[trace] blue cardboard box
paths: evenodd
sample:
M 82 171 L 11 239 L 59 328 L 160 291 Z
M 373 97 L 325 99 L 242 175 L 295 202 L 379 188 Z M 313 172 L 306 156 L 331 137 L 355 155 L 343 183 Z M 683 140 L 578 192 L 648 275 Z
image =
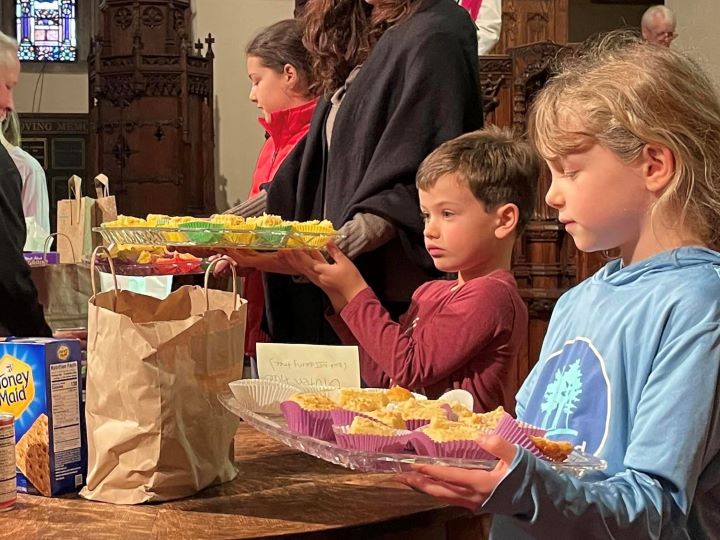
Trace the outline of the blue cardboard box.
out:
M 51 496 L 78 490 L 84 483 L 87 466 L 87 452 L 84 428 L 84 413 L 81 400 L 81 354 L 79 341 L 74 339 L 32 338 L 12 339 L 0 343 L 0 411 L 12 413 L 15 417 L 17 480 L 18 492 Z

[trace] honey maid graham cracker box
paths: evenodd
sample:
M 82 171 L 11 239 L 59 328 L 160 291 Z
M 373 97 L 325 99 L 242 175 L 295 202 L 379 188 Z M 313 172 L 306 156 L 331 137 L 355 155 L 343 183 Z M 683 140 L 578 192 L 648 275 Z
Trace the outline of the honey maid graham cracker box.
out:
M 12 413 L 15 418 L 17 486 L 19 492 L 49 496 L 75 491 L 85 483 L 87 452 L 81 396 L 81 381 L 80 374 L 81 354 L 79 341 L 71 339 L 33 338 L 11 338 L 7 341 L 0 341 L 0 411 Z

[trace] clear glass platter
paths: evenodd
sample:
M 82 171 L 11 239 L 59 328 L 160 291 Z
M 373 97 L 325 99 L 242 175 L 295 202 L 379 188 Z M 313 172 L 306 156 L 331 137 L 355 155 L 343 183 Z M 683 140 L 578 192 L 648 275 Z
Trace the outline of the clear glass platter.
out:
M 280 249 L 320 249 L 332 239 L 337 240 L 345 235 L 334 234 L 300 232 L 266 229 L 234 229 L 210 227 L 205 228 L 185 229 L 178 227 L 94 227 L 93 231 L 99 233 L 106 243 L 160 246 L 204 247 L 217 248 L 244 248 L 259 251 L 274 251 Z
M 289 447 L 329 462 L 349 469 L 367 472 L 402 472 L 411 470 L 411 465 L 415 463 L 430 464 L 438 464 L 473 469 L 492 470 L 498 462 L 495 460 L 474 460 L 420 456 L 410 453 L 395 454 L 389 453 L 375 453 L 341 448 L 332 443 L 311 437 L 296 434 L 289 431 L 282 416 L 259 414 L 254 412 L 236 400 L 229 390 L 218 395 L 219 401 L 229 410 L 259 431 Z M 580 478 L 589 471 L 601 471 L 606 469 L 607 463 L 600 458 L 575 450 L 564 463 L 552 463 L 553 468 Z
M 144 277 L 151 276 L 158 276 L 204 274 L 208 264 L 205 260 L 195 261 L 188 261 L 165 263 L 145 263 L 147 264 L 123 262 L 117 259 L 113 259 L 113 265 L 116 275 Z M 96 269 L 107 274 L 111 272 L 110 265 L 105 257 L 97 257 L 95 265 Z M 90 267 L 90 259 L 87 257 L 82 260 L 84 266 Z

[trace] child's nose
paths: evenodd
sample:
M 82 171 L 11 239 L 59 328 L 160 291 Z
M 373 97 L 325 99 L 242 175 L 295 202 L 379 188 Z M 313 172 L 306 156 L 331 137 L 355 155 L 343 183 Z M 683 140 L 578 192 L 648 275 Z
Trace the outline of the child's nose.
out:
M 251 102 L 256 103 L 257 101 L 255 93 L 255 86 L 252 86 L 248 97 Z
M 553 208 L 558 209 L 563 206 L 563 199 L 557 184 L 558 183 L 553 180 L 550 185 L 545 197 L 545 201 L 547 205 Z
M 424 236 L 428 238 L 435 238 L 438 236 L 437 227 L 434 221 L 429 218 L 425 221 L 424 230 Z

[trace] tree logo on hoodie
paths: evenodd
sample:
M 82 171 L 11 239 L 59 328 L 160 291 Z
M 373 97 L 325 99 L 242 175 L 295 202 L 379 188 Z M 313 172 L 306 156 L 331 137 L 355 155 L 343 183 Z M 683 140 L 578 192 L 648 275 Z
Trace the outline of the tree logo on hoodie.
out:
M 565 343 L 562 349 L 552 354 L 543 365 L 527 405 L 524 420 L 547 430 L 546 436 L 551 439 L 572 441 L 575 446 L 580 446 L 586 453 L 597 454 L 602 450 L 607 438 L 610 414 L 610 386 L 603 358 L 587 338 L 578 338 Z

